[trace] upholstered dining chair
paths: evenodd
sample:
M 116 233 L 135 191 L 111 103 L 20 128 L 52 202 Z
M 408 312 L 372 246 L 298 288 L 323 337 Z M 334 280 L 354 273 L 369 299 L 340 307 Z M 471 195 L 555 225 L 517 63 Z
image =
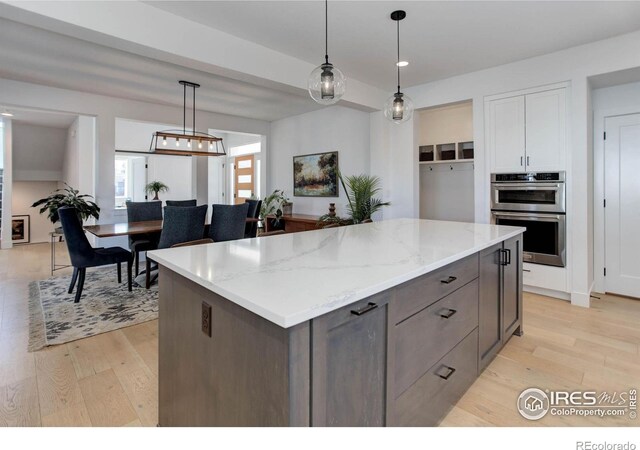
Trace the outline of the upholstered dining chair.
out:
M 166 200 L 166 206 L 187 207 L 194 207 L 198 204 L 196 199 L 192 199 L 190 200 Z
M 127 263 L 128 291 L 132 291 L 132 269 L 133 257 L 130 251 L 120 247 L 98 248 L 93 248 L 85 235 L 82 224 L 75 208 L 67 207 L 62 207 L 58 211 L 74 273 L 67 293 L 71 294 L 77 281 L 77 288 L 74 302 L 79 303 L 84 285 L 86 269 L 90 267 L 94 267 L 117 264 L 117 271 L 118 283 L 121 283 L 121 263 Z
M 162 201 L 136 202 L 127 201 L 126 203 L 128 222 L 136 222 L 156 220 L 162 220 Z M 160 237 L 160 233 L 145 233 L 147 234 L 129 235 L 129 247 L 134 254 L 135 268 L 135 275 L 137 276 L 139 272 L 139 265 L 140 253 L 157 248 L 158 242 Z
M 260 200 L 247 199 L 246 202 L 249 206 L 247 214 L 248 218 L 256 219 L 256 222 L 247 222 L 245 226 L 245 238 L 255 238 L 257 234 L 258 224 L 257 219 L 259 219 L 260 212 L 262 204 L 262 201 Z
M 243 239 L 245 235 L 245 227 L 249 203 L 235 205 L 212 204 L 211 223 L 209 229 L 209 237 L 215 242 L 219 242 L 239 239 Z
M 208 207 L 207 205 L 200 205 L 202 206 L 188 207 L 165 206 L 164 211 L 164 218 L 163 225 L 157 249 L 164 249 L 169 248 L 178 244 L 201 240 L 203 237 L 204 231 L 205 219 Z M 151 284 L 151 260 L 147 254 L 146 263 L 145 285 L 148 290 Z

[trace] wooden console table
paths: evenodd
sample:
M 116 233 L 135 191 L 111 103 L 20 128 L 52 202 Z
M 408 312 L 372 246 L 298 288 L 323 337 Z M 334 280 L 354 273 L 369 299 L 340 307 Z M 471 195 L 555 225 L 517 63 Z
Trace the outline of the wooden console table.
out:
M 319 228 L 317 224 L 319 216 L 300 214 L 293 214 L 289 215 L 284 215 L 280 217 L 280 221 L 284 226 L 284 232 L 289 233 L 314 230 Z M 266 220 L 266 231 L 273 231 L 273 228 L 269 226 L 269 220 Z M 266 216 L 269 219 L 275 219 L 275 216 Z

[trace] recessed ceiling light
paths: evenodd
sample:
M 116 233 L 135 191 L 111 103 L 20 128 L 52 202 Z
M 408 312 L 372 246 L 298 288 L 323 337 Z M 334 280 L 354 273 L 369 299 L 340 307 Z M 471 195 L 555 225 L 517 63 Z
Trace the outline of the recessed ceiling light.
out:
M 398 63 L 397 61 L 397 66 L 400 67 L 404 67 L 410 64 L 409 63 L 408 61 L 399 61 Z

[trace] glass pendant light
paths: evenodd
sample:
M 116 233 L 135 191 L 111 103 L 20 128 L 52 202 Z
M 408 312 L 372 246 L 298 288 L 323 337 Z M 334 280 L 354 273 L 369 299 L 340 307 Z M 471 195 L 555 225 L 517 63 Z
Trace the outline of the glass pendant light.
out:
M 390 18 L 397 22 L 397 65 L 397 92 L 387 99 L 384 108 L 384 114 L 386 118 L 395 123 L 402 123 L 408 121 L 412 116 L 414 106 L 411 98 L 402 93 L 400 89 L 400 68 L 402 66 L 400 59 L 399 28 L 399 24 L 406 16 L 406 12 L 401 10 L 392 12 Z
M 337 103 L 344 94 L 346 87 L 346 79 L 341 71 L 330 63 L 328 57 L 328 0 L 325 0 L 325 62 L 313 70 L 308 79 L 308 90 L 311 97 L 318 103 L 324 105 L 329 105 Z

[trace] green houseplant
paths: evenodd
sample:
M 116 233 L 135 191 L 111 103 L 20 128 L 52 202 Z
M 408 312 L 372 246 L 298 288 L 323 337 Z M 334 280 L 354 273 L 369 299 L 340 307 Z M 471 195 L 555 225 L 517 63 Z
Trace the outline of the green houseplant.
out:
M 370 220 L 372 215 L 383 207 L 390 205 L 390 202 L 384 202 L 376 196 L 381 190 L 379 177 L 365 174 L 348 176 L 343 178 L 340 172 L 338 172 L 338 177 L 347 195 L 348 204 L 347 206 L 348 218 L 342 218 L 327 214 L 320 217 L 319 222 L 322 225 L 326 225 L 336 223 L 340 225 L 355 224 L 361 223 L 365 220 Z
M 279 223 L 280 218 L 283 214 L 283 209 L 285 204 L 289 202 L 289 200 L 286 196 L 283 190 L 274 190 L 273 193 L 268 196 L 263 200 L 260 213 L 260 219 L 264 222 L 269 214 L 275 216 L 274 221 L 276 225 Z
M 148 195 L 154 193 L 154 196 L 153 200 L 159 200 L 158 194 L 162 192 L 169 192 L 169 187 L 165 184 L 159 181 L 152 181 L 145 186 L 145 193 Z
M 81 221 L 84 221 L 91 217 L 99 219 L 100 209 L 97 204 L 92 201 L 86 199 L 94 197 L 87 194 L 79 194 L 78 190 L 74 189 L 65 183 L 66 187 L 63 189 L 58 189 L 48 196 L 33 203 L 32 207 L 41 207 L 39 211 L 40 214 L 46 213 L 51 222 L 55 224 L 59 221 L 58 209 L 65 206 L 74 207 L 78 211 L 78 215 Z

